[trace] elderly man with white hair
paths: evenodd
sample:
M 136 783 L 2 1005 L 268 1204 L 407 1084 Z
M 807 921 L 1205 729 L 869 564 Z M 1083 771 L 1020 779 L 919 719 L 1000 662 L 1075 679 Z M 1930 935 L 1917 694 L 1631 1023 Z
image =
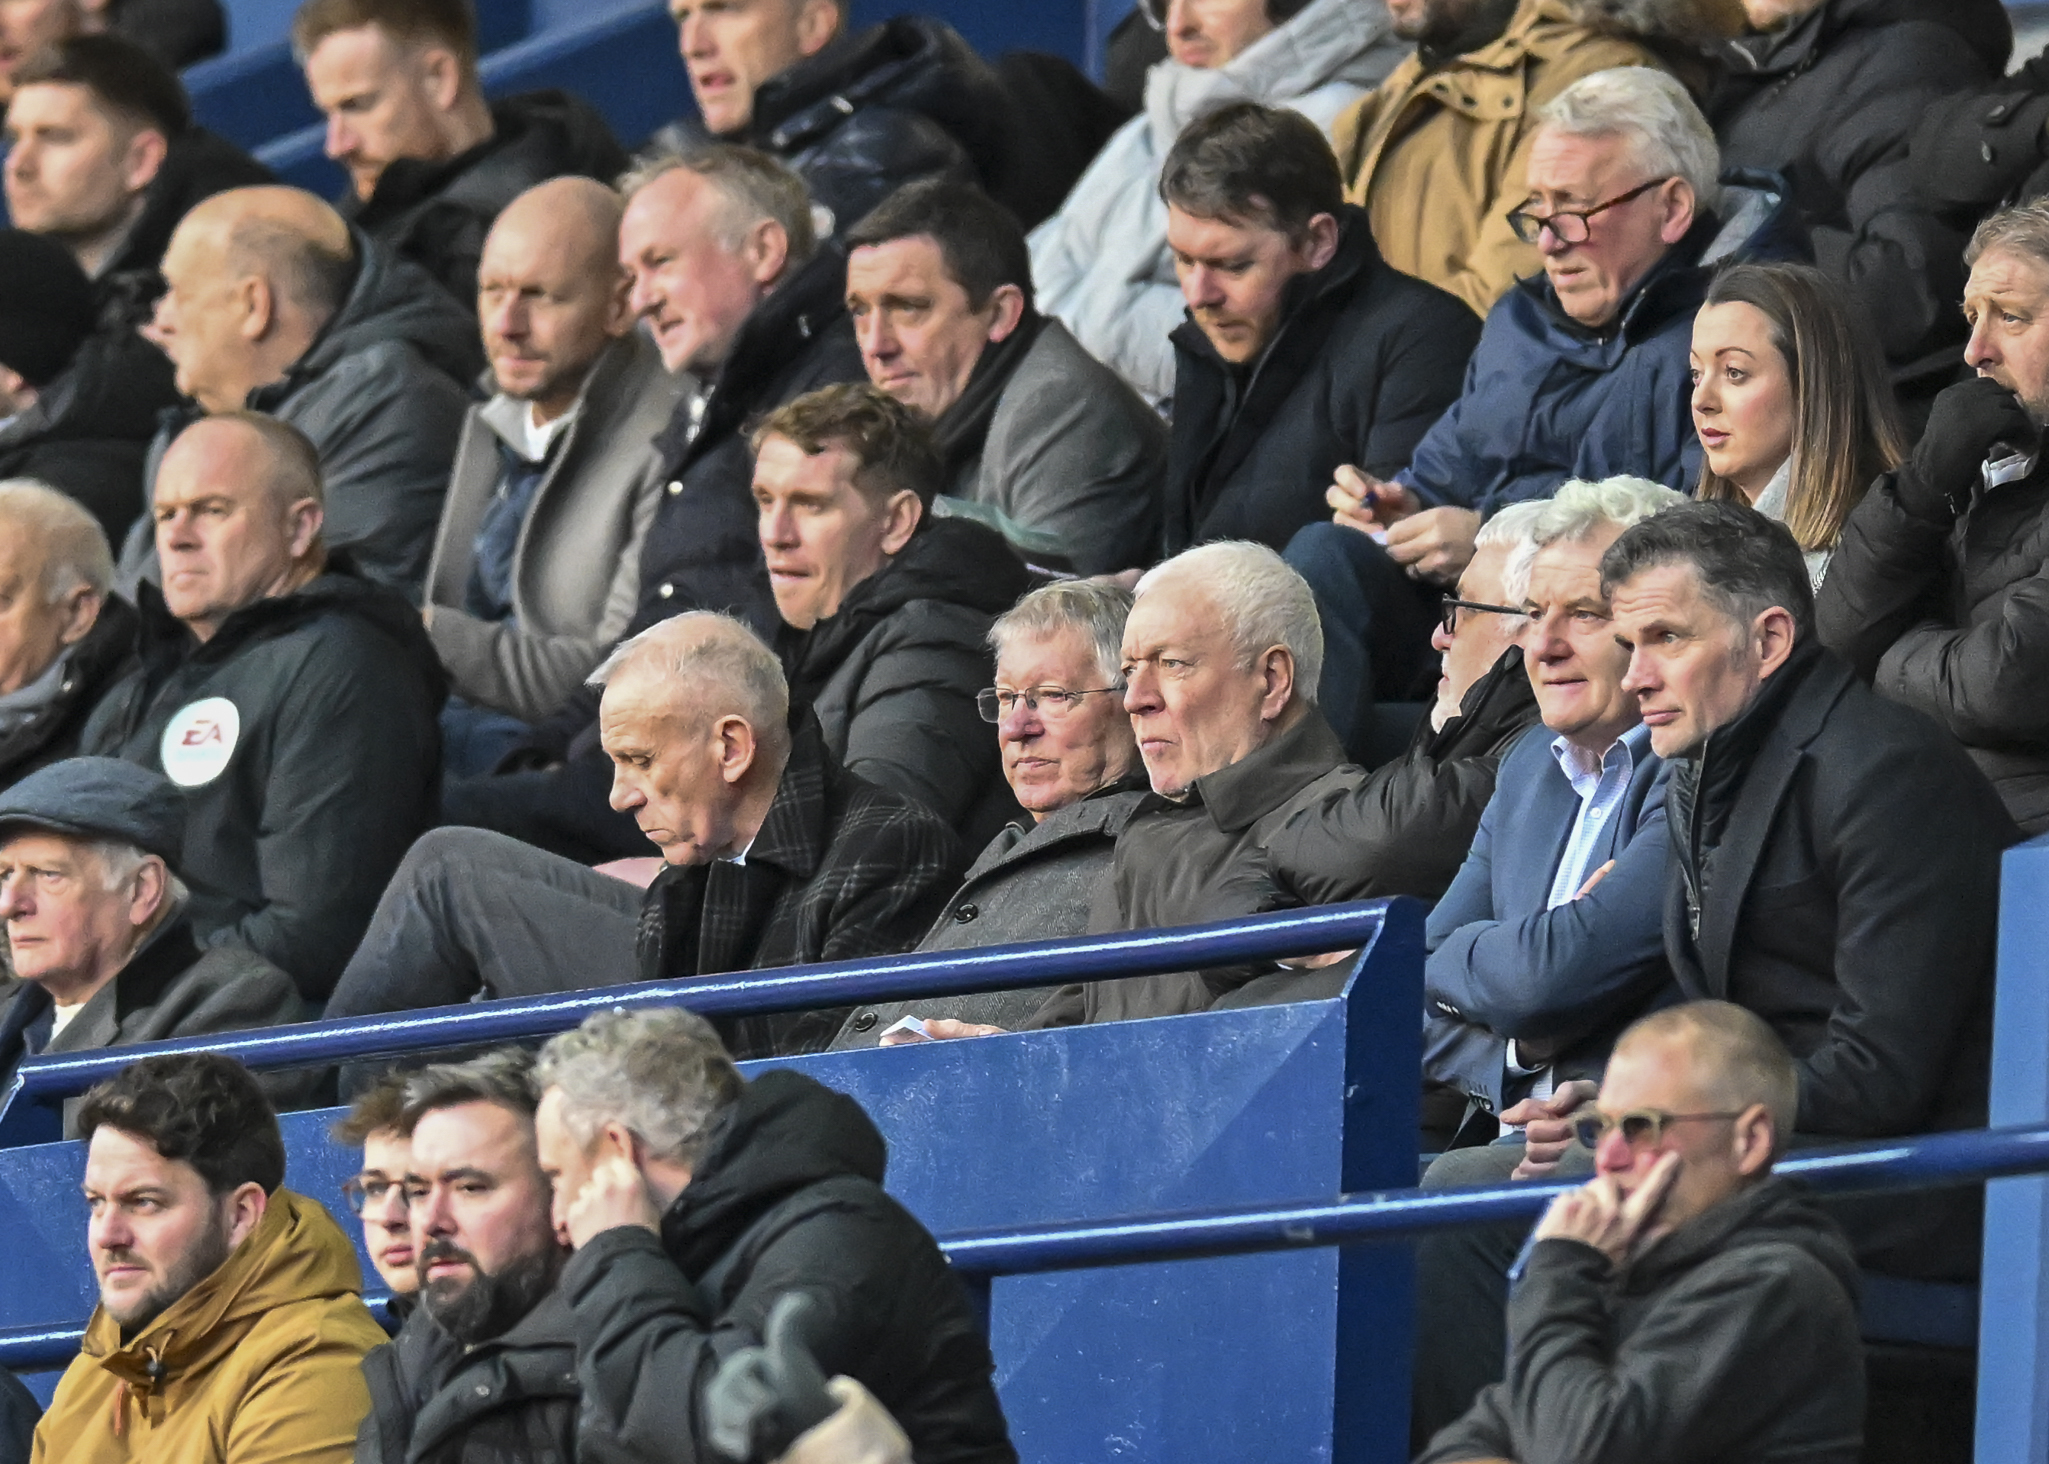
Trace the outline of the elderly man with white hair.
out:
M 1669 75 L 1642 67 L 1620 67 L 1584 76 L 1546 106 L 1529 156 L 1526 199 L 1508 218 L 1542 257 L 1544 270 L 1512 287 L 1489 312 L 1459 398 L 1420 441 L 1406 466 L 1383 481 L 1356 465 L 1340 468 L 1328 495 L 1334 521 L 1301 529 L 1286 552 L 1317 593 L 1329 647 L 1323 689 L 1335 726 L 1348 737 L 1374 695 L 1397 700 L 1428 664 L 1414 581 L 1453 584 L 1470 557 L 1480 522 L 1508 503 L 1549 496 L 1566 480 L 1632 475 L 1684 490 L 1698 477 L 1700 448 L 1689 416 L 1691 323 L 1705 294 L 1709 263 L 1753 245 L 1774 200 L 1755 191 L 1721 186 L 1715 137 L 1685 89 Z
M 327 1010 L 330 1017 L 412 1009 L 487 997 L 546 994 L 646 979 L 672 979 L 898 952 L 917 942 L 963 865 L 953 831 L 922 807 L 848 773 L 827 753 L 815 716 L 791 712 L 786 680 L 773 652 L 739 621 L 715 612 L 689 612 L 644 631 L 617 649 L 597 670 L 602 745 L 613 766 L 612 807 L 630 816 L 660 852 L 663 867 L 647 889 L 491 832 L 464 828 L 437 829 L 416 843 L 391 883 Z M 724 1033 L 737 1052 L 748 1056 L 822 1049 L 846 1014 L 843 1010 L 742 1020 Z
M 0 789 L 75 751 L 87 720 L 101 697 L 126 671 L 134 650 L 137 618 L 128 605 L 111 594 L 113 567 L 110 548 L 96 519 L 71 497 L 34 481 L 0 481 Z

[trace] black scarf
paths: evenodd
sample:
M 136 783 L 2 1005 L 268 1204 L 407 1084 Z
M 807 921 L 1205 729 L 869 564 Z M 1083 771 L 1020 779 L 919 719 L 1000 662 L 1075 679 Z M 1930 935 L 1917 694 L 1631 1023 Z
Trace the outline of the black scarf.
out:
M 1028 305 L 1016 328 L 1005 339 L 987 347 L 980 355 L 962 395 L 937 418 L 935 434 L 949 491 L 957 490 L 961 473 L 981 456 L 1000 399 L 1043 328 L 1046 319 Z

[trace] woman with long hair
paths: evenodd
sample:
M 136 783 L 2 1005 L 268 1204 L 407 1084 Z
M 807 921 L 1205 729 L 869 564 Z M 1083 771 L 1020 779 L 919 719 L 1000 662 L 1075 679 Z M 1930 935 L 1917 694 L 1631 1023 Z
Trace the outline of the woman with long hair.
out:
M 1693 420 L 1705 454 L 1696 496 L 1742 501 L 1786 525 L 1805 552 L 1812 581 L 1818 588 L 1847 516 L 1871 483 L 1902 460 L 1908 448 L 1881 351 L 1857 307 L 1836 283 L 1806 264 L 1736 264 L 1717 272 L 1695 323 L 1691 352 Z

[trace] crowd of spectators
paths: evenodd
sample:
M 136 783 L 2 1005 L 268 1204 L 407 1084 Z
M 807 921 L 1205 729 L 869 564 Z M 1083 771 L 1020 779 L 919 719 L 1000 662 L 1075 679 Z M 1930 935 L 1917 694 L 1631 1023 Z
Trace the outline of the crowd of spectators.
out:
M 174 68 L 220 46 L 213 0 L 3 0 L 0 21 L 7 216 L 0 249 L 0 1078 L 36 1054 L 902 952 L 1136 930 L 1395 894 L 1429 901 L 1422 1029 L 1426 1186 L 1588 1176 L 1538 1227 L 1445 1232 L 1422 1242 L 1414 1421 L 1431 1459 L 1725 1456 L 1855 1458 L 1864 1401 L 1850 1306 L 1856 1266 L 1923 1280 L 1975 1274 L 1977 1194 L 1812 1203 L 1769 1171 L 1787 1148 L 1983 1124 L 2000 854 L 2049 822 L 2049 55 L 2005 76 L 2013 32 L 1997 0 L 1141 0 L 1103 90 L 1050 56 L 981 57 L 945 23 L 908 14 L 860 29 L 841 0 L 674 0 L 692 114 L 625 148 L 593 100 L 553 91 L 487 97 L 469 0 L 305 0 L 291 42 L 346 189 L 323 201 L 197 125 Z M 814 1423 L 938 1461 L 1011 1459 L 977 1323 L 928 1237 L 882 1193 L 882 1141 L 856 1105 L 787 1072 L 743 1083 L 732 1061 L 1165 1016 L 1330 994 L 1350 967 L 1333 953 L 1286 962 L 705 1023 L 678 1011 L 598 1017 L 541 1052 L 253 1078 L 225 1060 L 150 1058 L 65 1112 L 88 1152 L 102 1312 L 38 1439 L 38 1458 L 89 1457 L 99 1430 L 150 1429 L 182 1459 L 249 1429 L 308 1459 L 637 1457 L 713 1428 L 731 1458 L 776 1458 Z M 283 1182 L 274 1110 L 341 1097 L 363 1166 L 349 1193 L 405 1325 L 388 1345 L 353 1298 L 343 1235 Z M 749 1401 L 809 1350 L 812 1386 L 772 1421 Z M 1743 1364 L 1683 1375 L 1672 1350 L 1706 1330 Z M 191 1398 L 163 1416 L 147 1398 L 169 1357 Z

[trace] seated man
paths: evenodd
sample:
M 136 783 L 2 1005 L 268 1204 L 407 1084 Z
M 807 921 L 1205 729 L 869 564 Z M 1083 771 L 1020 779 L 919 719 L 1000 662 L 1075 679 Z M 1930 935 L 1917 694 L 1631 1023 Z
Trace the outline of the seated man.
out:
M 1293 111 L 1237 102 L 1207 114 L 1184 131 L 1163 166 L 1159 188 L 1168 206 L 1167 237 L 1189 316 L 1172 334 L 1177 359 L 1165 515 L 1165 550 L 1173 554 L 1202 541 L 1247 538 L 1281 551 L 1300 528 L 1324 516 L 1325 489 L 1341 464 L 1367 463 L 1388 474 L 1407 461 L 1425 433 L 1454 400 L 1479 333 L 1475 319 L 1453 297 L 1392 269 L 1379 255 L 1364 212 L 1346 205 L 1331 146 L 1311 122 Z
M 846 232 L 848 308 L 871 382 L 933 420 L 943 458 L 946 512 L 979 518 L 999 529 L 1028 561 L 1090 575 L 1146 566 L 1158 557 L 1167 432 L 1158 415 L 1111 371 L 1083 350 L 1065 326 L 1035 311 L 1029 250 L 1013 216 L 973 187 L 932 181 L 907 185 Z
M 343 1184 L 344 1199 L 363 1224 L 363 1250 L 389 1291 L 392 1313 L 402 1320 L 409 1317 L 416 1302 L 420 1284 L 410 1220 L 410 1200 L 404 1184 L 411 1169 L 411 1142 L 401 1124 L 406 1074 L 397 1072 L 362 1093 L 329 1132 L 335 1142 L 362 1150 L 360 1170 Z
M 0 482 L 0 607 L 0 715 L 0 789 L 75 752 L 89 717 L 107 691 L 132 668 L 136 635 L 135 612 L 110 593 L 113 566 L 106 540 L 90 516 L 74 501 L 34 482 Z
M 1324 675 L 1333 703 L 1350 686 L 1360 706 L 1403 695 L 1424 652 L 1416 608 L 1428 598 L 1416 580 L 1451 583 L 1463 568 L 1481 520 L 1507 503 L 1550 496 L 1566 480 L 1628 475 L 1687 491 L 1700 473 L 1700 449 L 1690 413 L 1692 322 L 1707 288 L 1705 260 L 1721 229 L 1713 213 L 1721 198 L 1714 137 L 1682 86 L 1662 72 L 1633 66 L 1584 77 L 1549 104 L 1530 148 L 1526 199 L 1512 220 L 1535 244 L 1544 269 L 1511 289 L 1491 311 L 1458 400 L 1428 431 L 1400 472 L 1387 473 L 1359 460 L 1339 472 L 1328 496 L 1336 520 L 1305 528 L 1286 552 L 1317 593 L 1332 654 Z
M 273 174 L 239 148 L 192 122 L 190 104 L 178 77 L 140 47 L 114 35 L 72 35 L 25 59 L 6 109 L 5 192 L 13 225 L 51 238 L 69 249 L 95 285 L 110 326 L 129 326 L 145 320 L 162 287 L 158 268 L 174 228 L 193 205 L 222 190 L 273 182 Z
M 194 931 L 203 944 L 245 946 L 289 972 L 308 1004 L 324 1002 L 400 857 L 430 819 L 438 777 L 438 712 L 444 694 L 441 672 L 415 613 L 396 595 L 326 560 L 320 469 L 306 440 L 282 422 L 250 413 L 231 413 L 189 426 L 171 445 L 158 472 L 153 515 L 165 584 L 143 588 L 143 665 L 108 694 L 85 729 L 82 748 L 160 770 L 185 791 L 190 811 L 181 870 L 192 880 Z
M 125 326 L 96 329 L 92 286 L 67 249 L 53 240 L 19 230 L 0 230 L 0 479 L 31 479 L 62 491 L 90 511 L 110 545 L 119 543 L 142 509 L 145 460 L 162 414 L 179 403 L 170 366 L 161 353 Z
M 245 187 L 216 195 L 195 207 L 178 226 L 162 262 L 167 289 L 145 334 L 171 357 L 179 389 L 196 404 L 188 418 L 245 409 L 264 412 L 298 428 L 316 447 L 330 507 L 326 536 L 331 548 L 348 550 L 364 575 L 417 601 L 473 382 L 482 366 L 475 321 L 414 266 L 350 229 L 331 208 L 301 190 Z M 149 535 L 137 526 L 122 553 L 123 588 L 155 573 Z M 160 431 L 155 452 L 184 424 L 176 421 Z
M 185 799 L 160 775 L 120 760 L 87 757 L 56 763 L 0 794 L 0 920 L 4 920 L 12 973 L 20 982 L 0 1009 L 0 1084 L 25 1056 L 77 1052 L 289 1023 L 300 1018 L 300 1001 L 289 977 L 252 951 L 203 948 L 195 941 L 187 889 L 176 873 L 186 822 Z M 302 1086 L 279 1074 L 295 1097 Z
M 929 514 L 939 479 L 939 459 L 930 430 L 911 409 L 869 385 L 845 384 L 805 395 L 771 413 L 753 430 L 760 536 L 782 625 L 774 643 L 789 677 L 791 703 L 816 713 L 828 753 L 871 783 L 922 803 L 977 846 L 1005 823 L 1015 808 L 976 706 L 992 670 L 987 638 L 995 616 L 1010 608 L 1031 583 L 1024 567 L 996 533 L 971 521 Z
M 486 100 L 479 74 L 475 13 L 467 0 L 305 0 L 293 18 L 290 37 L 314 104 L 327 118 L 326 155 L 348 171 L 350 188 L 337 206 L 357 227 L 398 254 L 419 263 L 465 305 L 477 299 L 477 269 L 486 234 L 500 210 L 533 185 L 569 173 L 608 181 L 626 170 L 630 161 L 594 105 L 555 89 Z
M 1540 715 L 1519 643 L 1540 504 L 1513 505 L 1483 527 L 1455 594 L 1445 596 L 1443 617 L 1432 638 L 1443 665 L 1435 700 L 1402 756 L 1376 769 L 1361 783 L 1298 813 L 1268 841 L 1265 853 L 1279 905 L 1318 905 L 1405 894 L 1428 900 L 1439 900 L 1466 860 L 1495 785 L 1498 764 Z
M 1368 210 L 1374 236 L 1393 267 L 1450 291 L 1483 318 L 1519 278 L 1534 273 L 1539 261 L 1506 217 L 1518 201 L 1542 109 L 1575 82 L 1602 69 L 1658 64 L 1644 45 L 1553 0 L 1390 0 L 1394 35 L 1417 49 L 1334 124 L 1334 135 L 1349 200 Z M 1602 12 L 1601 23 L 1620 18 L 1617 12 Z
M 1507 1316 L 1513 1362 L 1507 1378 L 1483 1392 L 1469 1413 L 1432 1439 L 1419 1464 L 1460 1464 L 1483 1459 L 1798 1459 L 1853 1464 L 1862 1457 L 1866 1374 L 1859 1334 L 1856 1263 L 1838 1226 L 1794 1184 L 1770 1176 L 1795 1124 L 1798 1081 L 1790 1058 L 1769 1027 L 1751 1012 L 1719 1001 L 1699 1001 L 1645 1017 L 1619 1038 L 1594 1108 L 1581 1117 L 1598 1176 L 1583 1188 L 1557 1196 L 1539 1224 Z
M 918 950 L 950 950 L 1085 934 L 1096 891 L 1109 873 L 1116 840 L 1144 797 L 1145 785 L 1130 724 L 1121 704 L 1121 640 L 1130 594 L 1103 581 L 1061 581 L 1030 592 L 992 624 L 988 639 L 996 654 L 994 686 L 979 695 L 982 716 L 996 722 L 1005 780 L 1032 821 L 1010 823 L 984 848 Z M 963 997 L 912 1000 L 858 1008 L 833 1044 L 835 1049 L 893 1044 L 906 1034 L 889 1035 L 904 1015 L 918 1014 L 942 1036 L 963 1035 L 948 1023 L 1017 1028 L 1038 1009 L 1051 990 L 1041 988 Z
M 747 433 L 755 418 L 820 385 L 863 378 L 859 353 L 844 318 L 844 255 L 815 238 L 809 201 L 797 176 L 760 152 L 714 145 L 684 158 L 658 159 L 626 179 L 619 255 L 631 282 L 630 303 L 672 374 L 690 373 L 707 386 L 702 400 L 686 396 L 655 440 L 663 486 L 638 559 L 638 601 L 626 631 L 634 635 L 668 617 L 698 608 L 737 614 L 765 636 L 778 624 L 761 553 L 750 489 L 754 463 Z M 577 693 L 532 739 L 537 761 L 558 765 L 474 780 L 451 788 L 445 810 L 449 823 L 491 828 L 587 864 L 645 853 L 645 840 L 631 822 L 606 806 L 611 771 L 598 745 L 596 696 Z
M 927 928 L 963 864 L 953 832 L 922 807 L 842 771 L 806 711 L 792 717 L 786 682 L 772 652 L 740 623 L 706 611 L 670 619 L 623 645 L 599 668 L 605 747 L 615 766 L 614 805 L 632 816 L 666 863 L 645 894 L 633 884 L 483 830 L 439 829 L 412 846 L 327 1007 L 331 1017 L 413 1009 L 487 996 L 534 995 L 651 979 L 672 979 L 903 951 Z M 734 1025 L 735 1044 L 752 1055 L 823 1048 L 845 1015 L 839 1011 L 746 1019 Z
M 35 1435 L 34 1464 L 86 1459 L 178 1460 L 180 1464 L 232 1464 L 250 1458 L 345 1461 L 369 1402 L 360 1363 L 385 1337 L 359 1297 L 363 1279 L 352 1245 L 321 1204 L 283 1188 L 286 1153 L 275 1114 L 252 1075 L 228 1057 L 198 1053 L 143 1058 L 86 1094 L 78 1124 L 88 1141 L 84 1178 L 88 1242 L 100 1292 L 80 1353 L 68 1366 Z
M 0 106 L 11 97 L 18 74 L 31 59 L 46 48 L 81 34 L 111 33 L 142 47 L 159 65 L 175 71 L 220 53 L 226 46 L 226 15 L 219 0 L 15 0 L 0 10 Z
M 762 1341 L 771 1309 L 796 1286 L 811 1293 L 806 1341 L 823 1373 L 854 1378 L 896 1419 L 919 1459 L 936 1464 L 1014 1464 L 982 1322 L 927 1231 L 882 1189 L 886 1145 L 857 1102 L 793 1071 L 772 1071 L 743 1082 L 706 1021 L 678 1007 L 600 1013 L 546 1044 L 537 1071 L 543 1094 L 537 1125 L 542 1166 L 554 1184 L 556 1225 L 576 1247 L 559 1284 L 571 1311 L 585 1409 L 580 1442 L 583 1458 L 710 1457 L 703 1431 L 704 1391 L 729 1352 Z
M 1991 995 L 2002 852 L 2017 835 L 1996 794 L 1963 747 L 1925 717 L 1877 696 L 1815 641 L 1810 583 L 1797 545 L 1782 525 L 1726 501 L 1682 504 L 1626 531 L 1602 560 L 1618 638 L 1634 649 L 1625 688 L 1636 696 L 1654 751 L 1675 764 L 1668 798 L 1675 856 L 1665 913 L 1665 948 L 1684 994 L 1722 996 L 1761 1015 L 1795 1056 L 1799 1073 L 1798 1136 L 1835 1142 L 1983 1126 L 1987 1113 Z M 1976 1187 L 1844 1206 L 1838 1212 L 1866 1264 L 1908 1276 L 1974 1276 L 1979 1258 Z
M 662 483 L 653 437 L 668 422 L 683 392 L 684 378 L 666 372 L 654 344 L 635 328 L 618 259 L 619 200 L 611 189 L 585 178 L 560 178 L 538 185 L 505 208 L 484 243 L 477 301 L 495 395 L 468 413 L 427 577 L 425 622 L 457 695 L 470 705 L 467 728 L 494 714 L 513 729 L 557 711 L 624 631 L 635 605 L 641 544 Z M 495 756 L 466 769 L 450 750 L 455 772 L 487 772 Z
M 1970 244 L 1965 308 L 1972 326 L 1965 359 L 1980 377 L 1942 392 L 1910 461 L 1880 478 L 1851 512 L 1815 607 L 1821 642 L 1845 658 L 1880 694 L 1932 717 L 1967 747 L 2025 834 L 2049 830 L 2049 620 L 2040 606 L 2039 589 L 2049 556 L 2042 533 L 2049 516 L 2049 475 L 2040 446 L 2049 417 L 2049 201 L 2039 200 L 1996 214 L 1979 226 Z
M 507 1047 L 465 1062 L 426 1067 L 406 1081 L 398 1129 L 410 1146 L 404 1193 L 417 1243 L 418 1300 L 395 1339 L 366 1355 L 362 1366 L 371 1401 L 357 1438 L 356 1459 L 371 1464 L 412 1459 L 574 1459 L 579 1396 L 570 1316 L 555 1283 L 567 1254 L 553 1224 L 551 1184 L 538 1165 L 533 1117 L 537 1099 L 531 1052 Z

